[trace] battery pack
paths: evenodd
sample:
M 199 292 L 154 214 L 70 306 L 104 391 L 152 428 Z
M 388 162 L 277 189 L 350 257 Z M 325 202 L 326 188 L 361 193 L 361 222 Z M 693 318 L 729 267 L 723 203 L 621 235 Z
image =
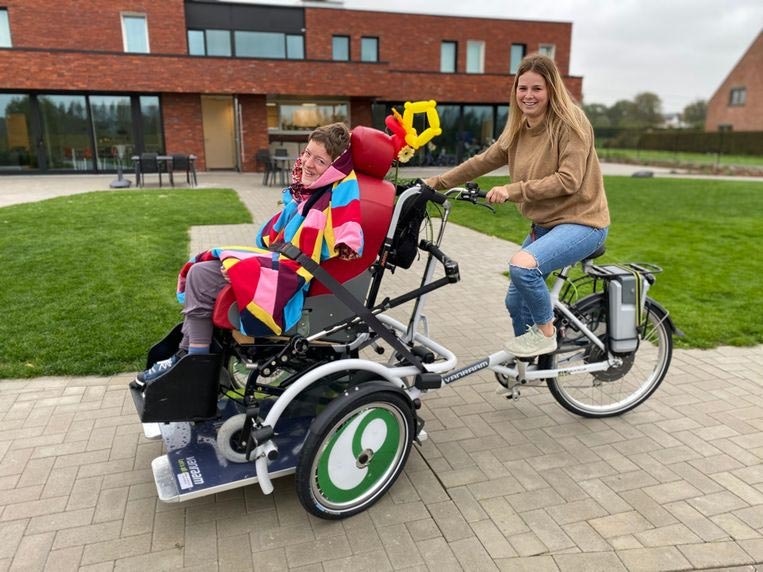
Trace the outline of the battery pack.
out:
M 642 276 L 621 266 L 601 266 L 600 269 L 608 272 L 612 276 L 608 280 L 607 290 L 608 294 L 608 316 L 609 344 L 612 351 L 616 353 L 627 353 L 635 351 L 638 346 L 638 331 Z

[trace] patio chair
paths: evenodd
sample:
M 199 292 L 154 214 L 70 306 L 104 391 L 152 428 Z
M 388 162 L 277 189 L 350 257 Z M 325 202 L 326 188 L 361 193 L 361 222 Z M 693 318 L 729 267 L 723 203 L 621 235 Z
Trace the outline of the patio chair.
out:
M 279 168 L 277 163 L 273 158 L 269 150 L 267 149 L 261 149 L 256 152 L 255 158 L 257 169 L 262 168 L 263 174 L 262 184 L 264 185 L 275 184 L 282 179 L 281 173 L 282 169 Z
M 169 173 L 171 185 L 174 186 L 174 178 L 173 173 L 176 171 L 185 171 L 187 184 L 193 186 L 197 186 L 197 179 L 195 167 L 195 157 L 185 154 L 171 154 L 171 169 L 169 169 Z
M 162 187 L 162 173 L 166 168 L 166 164 L 158 159 L 158 153 L 142 153 L 139 157 L 136 168 L 136 174 L 138 185 L 140 188 L 144 187 L 145 181 L 145 174 L 158 174 L 159 180 L 159 187 Z

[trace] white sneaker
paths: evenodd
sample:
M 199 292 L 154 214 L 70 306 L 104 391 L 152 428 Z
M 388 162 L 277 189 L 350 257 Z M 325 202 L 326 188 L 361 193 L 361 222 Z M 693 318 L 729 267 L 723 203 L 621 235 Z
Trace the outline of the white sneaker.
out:
M 548 337 L 541 332 L 536 325 L 529 327 L 526 333 L 509 341 L 505 345 L 506 348 L 513 356 L 522 358 L 535 356 L 550 353 L 557 349 L 556 332 L 555 328 L 553 335 Z

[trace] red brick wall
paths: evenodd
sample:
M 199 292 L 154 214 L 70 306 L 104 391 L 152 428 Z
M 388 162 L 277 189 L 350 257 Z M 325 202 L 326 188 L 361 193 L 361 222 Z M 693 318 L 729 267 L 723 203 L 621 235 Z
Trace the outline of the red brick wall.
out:
M 243 171 L 256 171 L 255 153 L 259 149 L 268 148 L 269 144 L 267 125 L 266 104 L 266 97 L 262 95 L 244 95 L 238 97 L 241 108 L 242 138 L 243 153 L 242 166 Z
M 183 0 L 72 0 L 62 1 L 40 0 L 3 0 L 2 4 L 8 11 L 13 44 L 14 48 L 27 47 L 74 50 L 123 52 L 123 41 L 121 23 L 122 12 L 146 15 L 149 35 L 149 46 L 152 53 L 186 53 L 185 13 Z
M 709 101 L 705 126 L 706 131 L 717 131 L 720 125 L 731 125 L 734 131 L 763 131 L 763 32 L 761 32 Z M 746 104 L 741 106 L 729 106 L 731 88 L 746 87 Z
M 441 40 L 458 41 L 458 60 L 457 71 L 464 72 L 466 64 L 466 40 L 485 40 L 485 74 L 508 74 L 511 43 L 525 43 L 529 52 L 537 51 L 540 43 L 556 44 L 556 61 L 563 75 L 568 75 L 572 23 L 542 22 L 477 18 L 459 18 L 411 14 L 396 14 L 384 12 L 307 8 L 305 12 L 306 30 L 306 58 L 331 60 L 332 35 L 350 36 L 352 60 L 360 60 L 360 40 L 362 36 L 379 37 L 379 60 L 389 63 L 391 69 L 398 70 L 439 72 Z
M 0 90 L 25 90 L 161 94 L 167 152 L 190 152 L 199 156 L 198 169 L 205 168 L 200 94 L 237 94 L 242 108 L 243 170 L 254 170 L 254 151 L 268 145 L 265 94 L 349 99 L 352 125 L 371 124 L 371 102 L 434 99 L 440 103 L 507 103 L 512 77 L 507 74 L 511 43 L 526 43 L 529 52 L 536 51 L 540 43 L 556 44 L 556 60 L 563 75 L 568 75 L 571 34 L 571 23 L 498 20 L 314 8 L 306 8 L 305 61 L 190 57 L 187 51 L 183 0 L 71 0 L 67 2 L 47 0 L 0 0 L 8 10 L 14 49 L 0 51 Z M 121 13 L 146 13 L 151 54 L 124 54 L 122 40 Z M 467 40 L 485 40 L 485 74 L 464 74 Z M 439 73 L 441 40 L 458 41 L 458 74 Z M 340 33 L 351 37 L 351 62 L 331 62 L 331 36 Z M 379 63 L 359 63 L 361 36 L 379 37 Z M 568 87 L 576 98 L 581 96 L 582 78 L 565 77 Z
M 205 170 L 204 149 L 201 106 L 200 96 L 194 94 L 162 94 L 162 114 L 165 139 L 165 148 L 167 153 L 182 153 L 193 154 L 197 156 L 196 168 L 201 171 Z

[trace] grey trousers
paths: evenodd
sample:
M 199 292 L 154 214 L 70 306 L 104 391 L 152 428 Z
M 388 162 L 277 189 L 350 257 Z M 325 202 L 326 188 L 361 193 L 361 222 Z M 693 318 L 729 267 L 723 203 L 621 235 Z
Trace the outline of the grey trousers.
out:
M 213 329 L 212 314 L 216 298 L 223 287 L 228 283 L 221 271 L 221 265 L 219 261 L 208 261 L 193 264 L 188 272 L 185 289 L 185 300 L 183 309 L 184 319 L 182 330 L 184 335 L 179 347 L 188 351 L 189 344 L 210 346 Z

